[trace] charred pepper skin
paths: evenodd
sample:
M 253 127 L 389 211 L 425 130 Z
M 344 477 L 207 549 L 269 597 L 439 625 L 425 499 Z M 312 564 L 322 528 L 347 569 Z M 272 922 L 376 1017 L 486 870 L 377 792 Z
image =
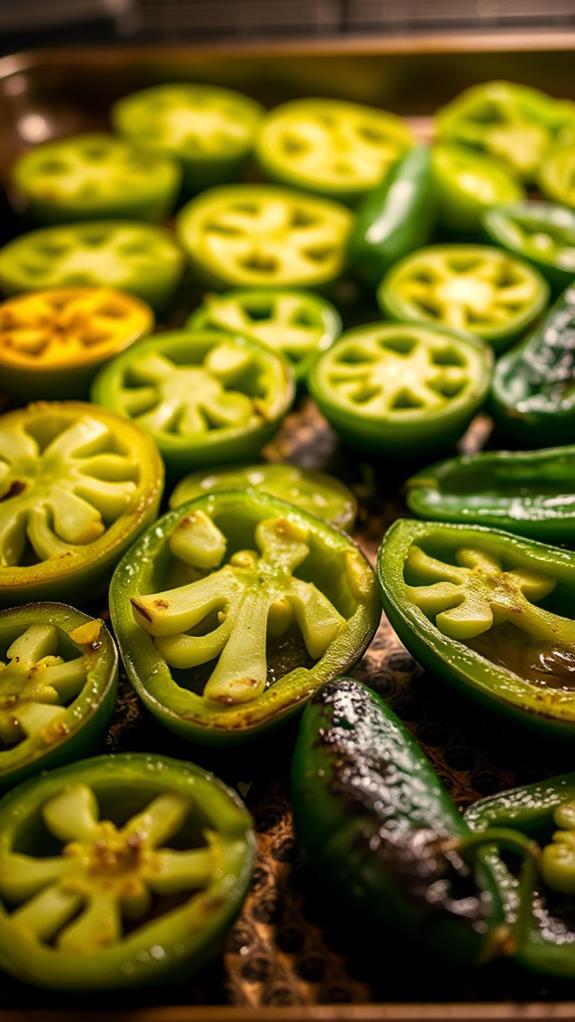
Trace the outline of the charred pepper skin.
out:
M 507 437 L 528 447 L 556 444 L 566 444 L 575 440 L 575 390 L 572 385 L 575 369 L 575 284 L 572 284 L 559 298 L 542 323 L 527 338 L 498 361 L 493 378 L 490 399 L 491 406 L 498 429 Z
M 322 687 L 304 711 L 293 761 L 291 787 L 296 837 L 325 891 L 337 894 L 338 903 L 372 926 L 390 931 L 459 967 L 476 964 L 487 950 L 492 929 L 502 919 L 497 891 L 484 865 L 468 866 L 455 849 L 456 841 L 470 832 L 431 765 L 400 721 L 378 695 L 356 680 L 342 677 Z

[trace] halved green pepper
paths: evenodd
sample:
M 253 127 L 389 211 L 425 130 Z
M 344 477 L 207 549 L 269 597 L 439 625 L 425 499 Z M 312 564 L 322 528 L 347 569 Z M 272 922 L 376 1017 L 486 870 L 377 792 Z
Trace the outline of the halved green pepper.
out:
M 111 287 L 131 293 L 147 302 L 155 310 L 164 309 L 170 301 L 183 271 L 183 255 L 166 230 L 156 225 L 124 221 L 101 221 L 50 227 L 23 234 L 0 249 L 0 288 L 7 295 L 47 288 L 81 286 Z
M 333 305 L 318 295 L 303 291 L 270 288 L 262 290 L 243 289 L 205 296 L 203 304 L 190 316 L 185 325 L 190 330 L 218 330 L 233 334 L 242 334 L 284 354 L 292 366 L 297 380 L 304 381 L 317 354 L 330 346 L 342 329 L 341 318 Z
M 555 288 L 565 288 L 575 276 L 575 212 L 559 205 L 541 202 L 525 202 L 492 207 L 484 216 L 484 226 L 491 240 L 532 263 Z
M 481 227 L 481 215 L 496 203 L 512 202 L 524 198 L 524 190 L 519 180 L 501 161 L 462 145 L 438 143 L 432 148 L 433 182 L 437 207 L 438 224 L 455 234 L 479 234 Z
M 320 685 L 359 660 L 374 634 L 381 614 L 372 568 L 349 537 L 295 507 L 256 490 L 217 492 L 184 505 L 160 519 L 131 550 L 116 570 L 110 590 L 110 612 L 128 676 L 148 709 L 168 728 L 193 741 L 219 745 L 250 738 L 294 716 Z
M 497 352 L 504 350 L 528 328 L 546 307 L 549 297 L 549 287 L 544 278 L 530 265 L 500 249 L 484 245 L 431 245 L 407 256 L 393 267 L 384 278 L 376 295 L 382 310 L 395 320 L 427 323 L 477 335 L 490 343 Z
M 488 346 L 470 335 L 458 335 L 440 328 L 410 323 L 373 323 L 347 332 L 314 363 L 308 381 L 308 386 L 320 409 L 330 423 L 345 440 L 358 448 L 400 456 L 448 446 L 459 438 L 486 397 L 491 374 L 492 354 Z
M 217 953 L 247 891 L 254 861 L 254 839 L 251 820 L 236 794 L 210 774 L 190 763 L 150 755 L 134 754 L 97 757 L 54 771 L 28 782 L 3 800 L 0 807 L 0 968 L 17 978 L 42 987 L 65 990 L 109 990 L 150 985 L 176 979 L 189 980 L 190 973 Z
M 517 534 L 554 543 L 575 542 L 575 445 L 528 452 L 495 451 L 461 456 L 426 467 L 407 480 L 407 502 L 410 510 L 421 517 L 441 521 L 499 527 Z
M 170 497 L 170 508 L 174 509 L 203 495 L 221 490 L 254 488 L 291 503 L 305 511 L 339 528 L 350 531 L 354 524 L 357 512 L 357 502 L 353 493 L 341 481 L 330 475 L 291 464 L 262 462 L 254 465 L 243 465 L 193 473 L 180 481 Z
M 130 544 L 157 515 L 163 484 L 163 466 L 154 442 L 135 424 L 103 408 L 82 402 L 39 402 L 0 416 L 0 606 L 5 606 L 39 599 L 74 598 L 82 602 L 100 593 L 107 584 L 114 566 Z
M 572 741 L 575 737 L 575 556 L 572 552 L 487 528 L 400 520 L 387 531 L 379 553 L 378 568 L 384 608 L 401 641 L 422 665 L 495 712 L 500 712 L 523 727 Z
M 379 696 L 354 679 L 342 677 L 322 687 L 305 710 L 293 759 L 291 787 L 296 837 L 320 884 L 342 912 L 348 913 L 379 942 L 388 935 L 408 941 L 410 950 L 446 960 L 452 968 L 481 963 L 499 950 L 507 935 L 499 925 L 503 917 L 496 886 L 477 852 L 476 841 L 424 754 L 401 722 Z
M 132 420 L 154 438 L 171 474 L 178 475 L 193 467 L 217 464 L 255 455 L 277 430 L 294 397 L 294 383 L 291 371 L 283 356 L 246 337 L 207 331 L 165 333 L 140 342 L 120 355 L 101 370 L 93 383 L 91 394 L 93 400 Z
M 538 183 L 544 195 L 558 202 L 575 208 L 575 144 L 571 138 L 571 144 L 557 147 L 547 156 L 541 167 L 538 178 Z
M 499 430 L 525 446 L 539 447 L 544 444 L 565 444 L 575 440 L 575 292 L 575 283 L 561 295 L 540 326 L 522 342 L 498 360 L 493 378 L 490 403 Z
M 32 773 L 70 761 L 93 750 L 103 735 L 114 708 L 117 685 L 117 652 L 113 641 L 102 620 L 92 618 L 64 604 L 40 603 L 0 612 L 0 789 L 14 786 Z
M 359 206 L 347 243 L 347 260 L 351 269 L 373 286 L 377 285 L 390 267 L 402 257 L 425 244 L 429 240 L 434 220 L 434 208 L 430 152 L 427 146 L 420 145 L 413 148 L 389 169 L 382 183 L 368 194 Z

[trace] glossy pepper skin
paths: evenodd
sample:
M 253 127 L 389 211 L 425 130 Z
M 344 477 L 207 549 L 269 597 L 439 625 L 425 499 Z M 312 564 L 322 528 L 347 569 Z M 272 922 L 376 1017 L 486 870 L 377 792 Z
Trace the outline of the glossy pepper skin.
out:
M 430 153 L 428 146 L 420 145 L 413 148 L 389 169 L 382 183 L 367 194 L 359 206 L 347 243 L 347 261 L 352 271 L 371 285 L 376 286 L 387 271 L 395 262 L 415 249 L 427 243 L 432 231 L 434 215 L 432 172 Z
M 448 522 L 496 527 L 531 538 L 553 543 L 567 543 L 575 541 L 575 445 L 524 452 L 491 451 L 449 459 L 424 468 L 407 481 L 407 502 L 411 511 L 419 517 Z
M 131 550 L 116 570 L 110 590 L 110 611 L 127 674 L 147 708 L 169 729 L 190 740 L 209 745 L 223 745 L 253 738 L 295 715 L 319 686 L 359 660 L 373 637 L 381 615 L 374 575 L 366 559 L 348 536 L 295 507 L 257 490 L 217 492 L 186 504 L 161 518 Z
M 499 900 L 491 878 L 483 865 L 469 866 L 457 852 L 456 841 L 469 833 L 466 824 L 424 754 L 398 718 L 375 693 L 353 678 L 338 678 L 318 691 L 304 712 L 293 761 L 291 787 L 296 837 L 320 884 L 342 909 L 351 912 L 380 937 L 380 928 L 406 940 L 428 953 L 447 959 L 452 967 L 476 964 L 489 947 L 491 929 L 501 918 Z M 450 851 L 443 845 L 446 840 L 452 842 Z
M 189 762 L 144 754 L 99 756 L 43 775 L 16 789 L 2 801 L 0 809 L 0 967 L 6 972 L 30 984 L 51 989 L 108 991 L 183 980 L 218 952 L 247 891 L 253 866 L 255 846 L 251 819 L 235 793 L 210 774 Z
M 33 773 L 68 762 L 95 750 L 104 733 L 114 708 L 117 688 L 118 658 L 115 645 L 102 620 L 93 618 L 71 607 L 57 603 L 39 603 L 0 611 L 0 790 L 11 788 Z
M 511 828 L 537 840 L 542 848 L 540 877 L 530 900 L 531 908 L 526 914 L 526 927 L 514 957 L 517 962 L 530 971 L 571 980 L 575 977 L 575 914 L 573 910 L 573 879 L 575 875 L 574 836 L 575 774 L 568 773 L 501 793 L 472 804 L 464 814 L 467 825 L 476 833 L 494 827 Z M 489 858 L 498 878 L 500 888 L 505 894 L 505 908 L 509 919 L 516 913 L 517 879 L 506 864 L 493 856 Z
M 384 610 L 402 642 L 419 662 L 435 675 L 527 731 L 571 742 L 575 741 L 575 699 L 572 692 L 575 661 L 575 624 L 573 617 L 575 590 L 575 555 L 569 551 L 486 528 L 417 521 L 399 520 L 387 531 L 378 556 L 378 570 Z
M 493 377 L 490 401 L 497 426 L 503 434 L 526 446 L 538 447 L 542 445 L 566 444 L 575 439 L 575 390 L 573 383 L 575 368 L 575 283 L 561 295 L 544 320 L 527 338 L 498 361 Z
M 484 228 L 492 241 L 535 265 L 556 291 L 567 287 L 575 276 L 575 211 L 550 202 L 522 202 L 494 206 L 485 213 L 483 220 Z

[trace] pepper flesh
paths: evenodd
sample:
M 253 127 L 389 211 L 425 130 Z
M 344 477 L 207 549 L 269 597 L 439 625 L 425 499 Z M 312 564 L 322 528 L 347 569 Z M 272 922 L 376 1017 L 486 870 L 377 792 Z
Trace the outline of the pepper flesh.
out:
M 457 234 L 480 234 L 482 213 L 498 203 L 518 201 L 525 195 L 522 185 L 511 171 L 500 161 L 472 150 L 466 146 L 439 143 L 434 146 L 432 152 L 433 180 L 438 211 L 438 222 L 446 229 Z
M 544 195 L 558 202 L 570 207 L 575 207 L 575 144 L 556 147 L 550 154 L 549 153 L 541 167 L 538 180 L 539 185 Z
M 534 264 L 554 288 L 565 288 L 575 276 L 575 213 L 562 206 L 543 202 L 526 202 L 496 206 L 485 213 L 484 226 L 492 241 Z

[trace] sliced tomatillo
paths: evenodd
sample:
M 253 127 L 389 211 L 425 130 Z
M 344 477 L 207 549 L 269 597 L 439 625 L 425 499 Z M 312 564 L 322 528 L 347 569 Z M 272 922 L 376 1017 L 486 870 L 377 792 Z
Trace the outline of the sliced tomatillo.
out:
M 264 171 L 275 180 L 343 201 L 354 202 L 379 184 L 388 170 L 415 141 L 407 124 L 395 115 L 367 106 L 330 99 L 301 99 L 282 104 L 267 114 L 260 128 L 256 146 L 256 155 Z
M 575 207 L 575 144 L 557 147 L 547 156 L 540 169 L 538 183 L 544 195 L 551 199 L 570 207 Z
M 171 211 L 179 187 L 181 174 L 177 164 L 170 159 L 144 152 L 122 139 L 104 133 L 79 135 L 44 143 L 21 155 L 12 169 L 12 182 L 25 203 L 26 211 L 36 222 L 49 224 L 64 223 L 79 220 L 116 218 L 142 220 L 159 220 Z
M 145 985 L 184 977 L 216 953 L 246 893 L 254 861 L 254 841 L 250 818 L 235 794 L 210 774 L 189 763 L 144 755 L 117 755 L 87 760 L 34 779 L 5 799 L 0 810 L 0 965 L 5 971 L 29 983 L 55 989 L 109 989 Z
M 528 328 L 546 306 L 550 291 L 545 280 L 533 267 L 497 248 L 480 245 L 444 245 L 425 248 L 405 258 L 386 275 L 378 290 L 378 299 L 381 309 L 397 320 L 427 322 L 476 335 L 491 343 L 497 351 L 503 350 Z
M 380 615 L 371 568 L 353 542 L 339 531 L 287 503 L 255 490 L 218 492 L 189 503 L 162 518 L 119 565 L 110 589 L 110 608 L 128 675 L 147 707 L 169 728 L 188 738 L 211 744 L 249 737 L 293 715 L 319 685 L 359 659 L 373 635 Z
M 122 98 L 112 107 L 112 119 L 117 131 L 145 151 L 177 158 L 183 169 L 185 190 L 189 192 L 199 191 L 211 185 L 227 182 L 236 178 L 252 148 L 255 134 L 264 109 L 252 99 L 232 90 L 202 84 L 176 83 L 154 86 Z
M 526 181 L 533 180 L 554 141 L 561 139 L 563 133 L 570 135 L 575 129 L 575 103 L 555 99 L 536 89 L 504 81 L 493 81 L 470 87 L 438 112 L 436 121 L 438 134 L 441 139 L 462 143 L 487 152 L 501 159 Z
M 135 297 L 107 288 L 57 288 L 18 296 L 0 303 L 0 362 L 1 386 L 6 394 L 27 399 L 62 397 L 83 397 L 91 379 L 101 364 L 153 329 L 154 318 L 151 309 Z
M 101 738 L 113 711 L 117 684 L 117 655 L 114 643 L 101 620 L 92 618 L 63 604 L 41 603 L 0 611 L 0 788 L 12 787 L 31 773 L 66 762 L 92 750 Z
M 164 308 L 170 301 L 183 271 L 183 256 L 167 231 L 155 225 L 123 221 L 103 221 L 50 227 L 23 234 L 0 249 L 0 288 L 8 295 L 48 288 L 85 287 L 111 287 L 128 292 L 144 300 L 156 310 Z
M 523 726 L 552 732 L 559 737 L 573 738 L 575 734 L 575 624 L 573 617 L 573 595 L 575 591 L 575 557 L 571 552 L 486 528 L 399 520 L 387 531 L 379 555 L 379 574 L 385 609 L 401 640 L 421 663 L 491 708 L 507 715 Z
M 342 324 L 338 312 L 328 301 L 314 294 L 285 289 L 254 290 L 246 289 L 208 295 L 204 298 L 204 304 L 195 311 L 186 323 L 186 327 L 192 330 L 219 330 L 229 333 L 238 333 L 252 338 L 284 354 L 292 365 L 297 379 L 304 381 L 317 353 L 328 348 L 340 332 Z
M 524 189 L 516 177 L 501 161 L 474 151 L 466 146 L 451 144 L 436 144 L 432 150 L 433 179 L 438 210 L 438 219 L 440 224 L 455 234 L 476 234 L 480 232 L 482 214 L 496 203 L 512 202 L 524 198 Z
M 354 495 L 342 482 L 330 475 L 291 464 L 262 463 L 221 469 L 211 472 L 196 472 L 182 479 L 171 494 L 170 505 L 172 509 L 206 494 L 222 490 L 251 488 L 258 489 L 282 500 L 288 501 L 305 511 L 349 532 L 354 524 L 357 512 L 357 502 Z
M 392 454 L 416 453 L 454 442 L 464 431 L 488 392 L 492 361 L 491 351 L 478 339 L 423 325 L 377 323 L 359 327 L 344 334 L 337 343 L 314 363 L 308 381 L 309 389 L 326 418 L 345 440 L 359 448 Z
M 485 213 L 484 222 L 485 229 L 494 242 L 534 264 L 551 285 L 561 288 L 567 286 L 575 276 L 575 212 L 562 206 L 543 202 L 526 202 L 496 206 Z
M 342 271 L 345 242 L 353 219 L 349 211 L 337 203 L 274 186 L 249 184 L 210 189 L 183 208 L 177 219 L 177 231 L 180 242 L 199 276 L 212 286 L 223 288 L 236 287 L 313 287 L 333 281 Z
M 115 563 L 139 532 L 155 519 L 164 483 L 162 463 L 153 441 L 138 426 L 98 406 L 74 402 L 35 404 L 0 416 L 0 603 L 4 606 L 33 599 L 97 594 L 105 587 Z
M 237 335 L 227 336 L 215 331 L 165 333 L 142 342 L 117 358 L 100 372 L 92 388 L 93 400 L 131 418 L 154 437 L 171 473 L 180 474 L 190 467 L 229 461 L 257 453 L 278 428 L 294 397 L 294 383 L 290 368 L 284 358 L 255 342 Z

